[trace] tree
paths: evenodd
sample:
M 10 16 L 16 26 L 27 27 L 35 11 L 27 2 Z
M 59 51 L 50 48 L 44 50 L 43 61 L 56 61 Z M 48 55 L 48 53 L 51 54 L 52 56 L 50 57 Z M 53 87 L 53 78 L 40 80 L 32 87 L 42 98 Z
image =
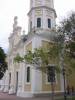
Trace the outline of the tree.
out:
M 75 57 L 75 12 L 72 12 L 69 17 L 65 18 L 61 23 L 61 27 L 63 30 L 63 32 L 67 33 L 69 38 L 68 41 L 68 48 L 70 51 L 71 56 L 74 57 Z
M 62 21 L 61 23 L 61 27 L 59 29 L 60 31 L 64 31 L 62 32 L 67 34 L 68 35 L 64 37 L 68 37 L 67 41 L 65 38 L 66 41 L 65 42 L 66 45 L 65 46 L 65 51 L 64 60 L 67 66 L 70 66 L 71 68 L 75 68 L 75 60 L 74 62 L 75 58 L 75 12 L 73 12 L 69 15 L 71 16 L 69 16 Z M 69 61 L 69 62 L 68 63 L 68 61 Z
M 4 72 L 5 73 L 7 68 L 6 55 L 4 52 L 4 51 L 0 46 L 0 79 L 4 76 Z
M 67 33 L 72 33 L 73 29 L 75 29 L 75 12 L 72 12 L 68 17 L 61 21 L 61 26 L 60 26 L 63 30 L 64 31 Z
M 71 53 L 72 58 L 75 58 L 75 29 L 73 33 L 72 31 L 71 39 L 69 43 L 68 47 L 70 51 L 70 55 Z
M 65 91 L 64 96 L 64 100 L 66 100 L 66 91 L 65 80 L 65 76 L 70 74 L 67 73 L 72 73 L 72 70 L 75 69 L 75 12 L 72 13 L 72 14 L 61 22 L 61 26 L 59 28 L 59 32 L 60 32 L 64 33 L 62 35 L 64 38 L 60 40 L 64 40 L 60 43 L 62 47 L 60 57 L 61 59 L 60 60 L 63 71 L 64 83 L 64 93 Z M 59 37 L 59 36 L 60 35 L 56 36 Z

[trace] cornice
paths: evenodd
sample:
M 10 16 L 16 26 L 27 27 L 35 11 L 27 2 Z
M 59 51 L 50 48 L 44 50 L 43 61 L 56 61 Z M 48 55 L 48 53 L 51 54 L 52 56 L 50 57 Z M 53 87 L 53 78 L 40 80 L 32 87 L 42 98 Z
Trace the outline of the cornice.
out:
M 40 9 L 43 8 L 48 9 L 54 12 L 55 13 L 55 17 L 57 17 L 57 15 L 55 9 L 45 6 L 37 6 L 39 7 L 35 7 L 31 8 L 31 9 L 28 13 L 28 17 L 32 11 L 40 8 Z

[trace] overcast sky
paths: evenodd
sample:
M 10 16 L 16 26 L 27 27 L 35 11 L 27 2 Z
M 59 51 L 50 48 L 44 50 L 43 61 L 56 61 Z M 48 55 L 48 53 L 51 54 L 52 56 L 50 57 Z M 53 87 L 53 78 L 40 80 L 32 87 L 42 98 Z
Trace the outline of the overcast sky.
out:
M 14 16 L 18 16 L 18 23 L 21 27 L 22 25 L 23 30 L 25 30 L 27 34 L 28 26 L 27 28 L 28 24 L 28 19 L 27 14 L 29 10 L 29 0 L 0 0 L 0 46 L 2 46 L 6 51 L 8 47 L 8 38 L 9 36 L 12 31 L 13 20 Z M 55 0 L 55 2 L 54 2 L 57 15 L 57 22 L 58 22 L 68 15 L 68 13 L 72 12 L 70 11 L 75 11 L 75 0 Z

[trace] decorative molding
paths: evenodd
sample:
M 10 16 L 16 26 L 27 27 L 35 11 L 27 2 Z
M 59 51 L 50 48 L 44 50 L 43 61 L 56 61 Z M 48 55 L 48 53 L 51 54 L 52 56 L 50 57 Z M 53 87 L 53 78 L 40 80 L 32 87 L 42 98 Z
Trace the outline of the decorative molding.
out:
M 28 14 L 28 17 L 30 15 L 33 10 L 40 9 L 47 9 L 53 12 L 54 12 L 55 16 L 56 17 L 57 17 L 55 9 L 45 6 L 37 6 L 39 7 L 35 7 L 31 8 L 31 9 Z

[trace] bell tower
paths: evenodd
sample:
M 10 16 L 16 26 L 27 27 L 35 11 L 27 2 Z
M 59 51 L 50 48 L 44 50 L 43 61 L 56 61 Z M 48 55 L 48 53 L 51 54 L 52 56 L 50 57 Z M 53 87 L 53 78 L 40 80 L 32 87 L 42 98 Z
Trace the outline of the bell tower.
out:
M 39 34 L 44 32 L 44 33 L 48 31 L 49 33 L 51 29 L 54 28 L 55 28 L 56 24 L 56 16 L 57 18 L 56 13 L 54 7 L 54 1 L 52 0 L 30 0 L 30 10 L 28 14 L 29 18 L 29 28 L 28 26 L 29 33 L 33 33 L 35 30 L 36 33 L 40 33 Z

